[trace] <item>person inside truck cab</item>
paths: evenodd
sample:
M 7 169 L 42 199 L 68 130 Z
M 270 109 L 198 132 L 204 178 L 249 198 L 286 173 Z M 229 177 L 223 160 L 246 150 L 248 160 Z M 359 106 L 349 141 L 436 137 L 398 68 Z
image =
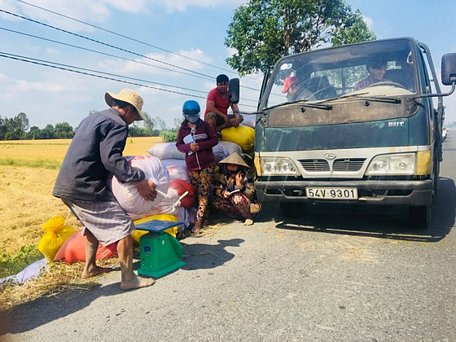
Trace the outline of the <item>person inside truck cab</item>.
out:
M 368 77 L 360 81 L 355 85 L 354 90 L 359 90 L 367 87 L 375 83 L 386 81 L 384 78 L 386 70 L 387 64 L 385 60 L 380 58 L 372 59 L 367 62 L 367 68 L 369 75 Z
M 293 101 L 295 100 L 298 87 L 298 80 L 296 76 L 291 75 L 287 77 L 286 77 L 284 81 L 284 84 L 281 90 L 281 93 L 286 94 L 288 102 L 289 101 Z

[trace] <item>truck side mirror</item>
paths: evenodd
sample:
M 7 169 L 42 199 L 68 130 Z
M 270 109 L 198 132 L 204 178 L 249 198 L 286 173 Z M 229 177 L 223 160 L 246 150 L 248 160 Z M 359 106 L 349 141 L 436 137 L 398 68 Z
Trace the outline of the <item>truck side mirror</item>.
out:
M 239 78 L 234 78 L 229 80 L 229 94 L 230 102 L 234 104 L 235 104 L 239 103 L 240 95 L 240 82 Z
M 441 71 L 441 75 L 442 83 L 445 85 L 451 85 L 455 83 L 456 83 L 456 53 L 450 53 L 442 56 Z

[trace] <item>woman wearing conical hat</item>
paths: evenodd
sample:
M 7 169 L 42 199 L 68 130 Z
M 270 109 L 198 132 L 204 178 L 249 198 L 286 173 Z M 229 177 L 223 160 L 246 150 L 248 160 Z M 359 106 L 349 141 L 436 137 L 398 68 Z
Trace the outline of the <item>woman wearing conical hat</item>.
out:
M 245 226 L 254 224 L 253 215 L 259 211 L 259 206 L 255 200 L 255 192 L 253 182 L 249 175 L 249 166 L 238 153 L 234 153 L 219 162 L 220 173 L 215 182 L 212 205 L 218 210 L 226 215 L 235 218 L 243 218 Z

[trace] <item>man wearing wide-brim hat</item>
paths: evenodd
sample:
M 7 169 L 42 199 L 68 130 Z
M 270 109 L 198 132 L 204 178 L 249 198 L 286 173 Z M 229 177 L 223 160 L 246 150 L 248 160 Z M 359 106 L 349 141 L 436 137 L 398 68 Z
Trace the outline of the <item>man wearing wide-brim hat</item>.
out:
M 143 120 L 145 116 L 142 111 L 143 99 L 132 89 L 123 89 L 118 93 L 106 92 L 105 99 L 110 108 L 90 115 L 81 122 L 69 147 L 59 172 L 53 192 L 54 196 L 61 198 L 84 226 L 83 232 L 86 237 L 86 261 L 82 277 L 87 278 L 111 270 L 100 267 L 96 264 L 96 254 L 99 243 L 106 246 L 116 242 L 121 269 L 121 289 L 125 290 L 153 285 L 154 280 L 150 278 L 137 277 L 133 271 L 133 242 L 130 234 L 134 229 L 133 222 L 126 212 L 122 209 L 107 185 L 108 177 L 114 176 L 122 183 L 132 183 L 136 186 L 140 195 L 147 200 L 154 200 L 156 196 L 155 184 L 151 180 L 145 179 L 145 175 L 142 170 L 132 167 L 122 155 L 128 135 L 128 126 L 136 120 Z
M 249 167 L 242 157 L 239 153 L 234 153 L 219 162 L 220 174 L 216 177 L 212 205 L 219 211 L 233 218 L 242 218 L 245 225 L 253 225 L 253 216 L 258 212 L 260 207 L 256 200 L 254 185 L 249 173 Z

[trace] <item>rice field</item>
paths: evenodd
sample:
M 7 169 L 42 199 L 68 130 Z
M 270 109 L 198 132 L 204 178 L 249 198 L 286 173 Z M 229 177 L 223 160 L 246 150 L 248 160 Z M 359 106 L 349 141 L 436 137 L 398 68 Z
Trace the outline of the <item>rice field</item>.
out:
M 52 191 L 59 167 L 72 140 L 54 140 L 12 141 L 0 141 L 0 255 L 8 255 L 16 253 L 23 247 L 36 244 L 42 235 L 41 224 L 53 216 L 60 215 L 67 216 L 68 210 L 59 199 L 52 197 Z M 150 147 L 162 140 L 158 137 L 137 137 L 128 139 L 124 155 L 145 155 Z M 72 216 L 69 220 L 70 224 L 78 225 L 76 221 Z

